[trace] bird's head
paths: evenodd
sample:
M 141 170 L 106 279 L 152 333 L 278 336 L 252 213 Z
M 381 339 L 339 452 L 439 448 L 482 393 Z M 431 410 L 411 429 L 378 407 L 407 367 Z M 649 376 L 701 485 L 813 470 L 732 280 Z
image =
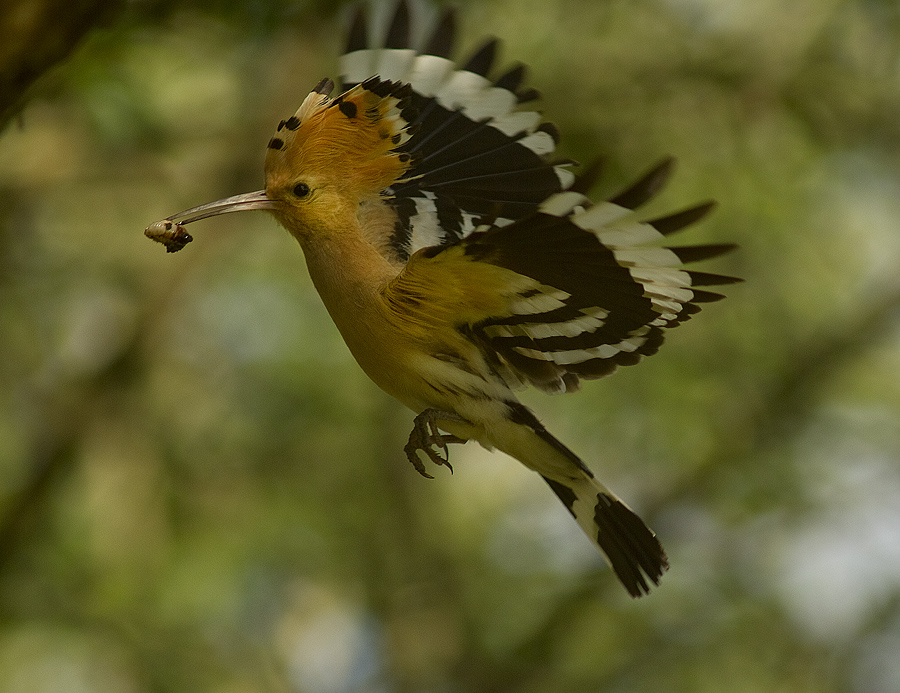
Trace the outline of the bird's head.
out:
M 329 96 L 334 86 L 331 80 L 323 80 L 306 98 L 294 116 L 281 122 L 268 144 L 265 166 L 266 190 L 230 197 L 184 211 L 149 226 L 145 232 L 150 238 L 164 243 L 170 251 L 178 250 L 192 238 L 184 231 L 184 224 L 224 213 L 251 210 L 269 210 L 299 240 L 347 228 L 361 202 L 377 198 L 388 187 L 403 177 L 410 165 L 410 155 L 399 150 L 408 139 L 410 86 L 400 83 L 371 78 L 333 99 Z

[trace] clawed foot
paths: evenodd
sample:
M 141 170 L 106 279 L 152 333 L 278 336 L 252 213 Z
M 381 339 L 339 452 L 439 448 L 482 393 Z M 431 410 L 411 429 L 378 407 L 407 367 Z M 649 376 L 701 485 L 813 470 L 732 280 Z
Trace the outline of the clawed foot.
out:
M 430 479 L 434 477 L 427 472 L 417 451 L 423 451 L 432 463 L 438 466 L 447 466 L 452 473 L 452 467 L 448 461 L 449 455 L 448 444 L 455 443 L 465 443 L 466 439 L 440 432 L 437 425 L 438 420 L 466 423 L 464 419 L 455 414 L 432 409 L 427 409 L 415 417 L 413 429 L 404 450 L 409 460 L 417 471 L 425 477 Z

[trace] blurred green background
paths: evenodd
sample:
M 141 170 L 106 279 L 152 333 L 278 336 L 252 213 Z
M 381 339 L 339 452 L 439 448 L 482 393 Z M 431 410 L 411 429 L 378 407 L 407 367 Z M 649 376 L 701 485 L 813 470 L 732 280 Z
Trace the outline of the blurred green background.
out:
M 526 61 L 546 115 L 563 131 L 561 154 L 585 161 L 604 155 L 608 172 L 595 194 L 612 194 L 667 154 L 677 156 L 680 168 L 648 217 L 716 198 L 717 214 L 677 239 L 683 243 L 736 241 L 742 250 L 698 269 L 738 274 L 749 281 L 669 336 L 661 354 L 565 398 L 526 394 L 525 401 L 659 532 L 673 566 L 652 595 L 632 602 L 541 480 L 508 458 L 469 446 L 453 448 L 454 475 L 438 468 L 433 482 L 418 476 L 401 453 L 413 416 L 370 384 L 353 362 L 310 285 L 299 246 L 265 214 L 229 215 L 193 225 L 194 243 L 173 256 L 141 235 L 146 224 L 190 206 L 261 187 L 266 140 L 322 76 L 334 76 L 349 6 L 285 0 L 10 0 L 0 12 L 0 94 L 4 115 L 0 162 L 0 693 L 277 693 L 812 692 L 896 693 L 900 686 L 900 4 L 892 0 L 486 0 L 459 2 L 463 57 L 489 32 L 503 39 L 503 62 Z

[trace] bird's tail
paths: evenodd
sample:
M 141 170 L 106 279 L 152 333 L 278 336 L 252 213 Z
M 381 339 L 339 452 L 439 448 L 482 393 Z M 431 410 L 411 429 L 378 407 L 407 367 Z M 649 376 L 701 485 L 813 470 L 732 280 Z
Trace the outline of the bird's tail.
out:
M 647 577 L 654 585 L 658 585 L 661 575 L 668 567 L 666 555 L 655 535 L 637 514 L 593 478 L 586 475 L 580 479 L 568 479 L 562 482 L 543 477 L 570 512 L 583 530 L 601 551 L 620 581 L 634 598 L 650 592 Z
M 496 447 L 513 456 L 541 475 L 573 516 L 581 528 L 601 551 L 622 584 L 634 598 L 650 592 L 650 583 L 657 585 L 668 564 L 664 550 L 654 533 L 637 514 L 597 480 L 579 457 L 548 432 L 529 409 L 518 403 L 508 403 L 510 407 L 510 422 L 516 424 L 515 429 L 507 429 L 503 442 L 496 440 Z

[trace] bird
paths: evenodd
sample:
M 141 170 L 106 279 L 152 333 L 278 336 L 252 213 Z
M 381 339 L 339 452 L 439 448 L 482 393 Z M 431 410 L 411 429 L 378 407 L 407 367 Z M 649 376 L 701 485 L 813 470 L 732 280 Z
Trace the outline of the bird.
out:
M 540 95 L 524 85 L 526 69 L 520 62 L 497 70 L 498 39 L 489 39 L 460 64 L 451 59 L 458 29 L 455 9 L 442 9 L 424 39 L 414 43 L 411 7 L 399 0 L 378 38 L 364 3 L 352 14 L 337 93 L 332 79 L 322 79 L 268 141 L 264 164 L 265 188 L 191 208 L 148 226 L 145 234 L 175 252 L 192 240 L 184 225 L 224 213 L 265 209 L 299 242 L 313 284 L 355 360 L 373 382 L 416 414 L 404 454 L 421 475 L 432 478 L 424 463 L 450 467 L 448 445 L 472 441 L 507 454 L 541 476 L 603 556 L 631 597 L 647 595 L 668 568 L 668 558 L 656 534 L 517 398 L 516 392 L 530 385 L 548 393 L 577 392 L 581 381 L 599 378 L 656 352 L 666 332 L 723 295 L 699 287 L 737 282 L 735 277 L 684 269 L 685 263 L 714 258 L 735 248 L 730 243 L 666 247 L 661 239 L 702 219 L 715 205 L 708 201 L 656 219 L 639 220 L 636 210 L 659 192 L 674 166 L 667 158 L 617 195 L 594 202 L 587 196 L 601 169 L 597 163 L 575 176 L 575 161 L 554 157 L 560 132 L 529 105 Z

